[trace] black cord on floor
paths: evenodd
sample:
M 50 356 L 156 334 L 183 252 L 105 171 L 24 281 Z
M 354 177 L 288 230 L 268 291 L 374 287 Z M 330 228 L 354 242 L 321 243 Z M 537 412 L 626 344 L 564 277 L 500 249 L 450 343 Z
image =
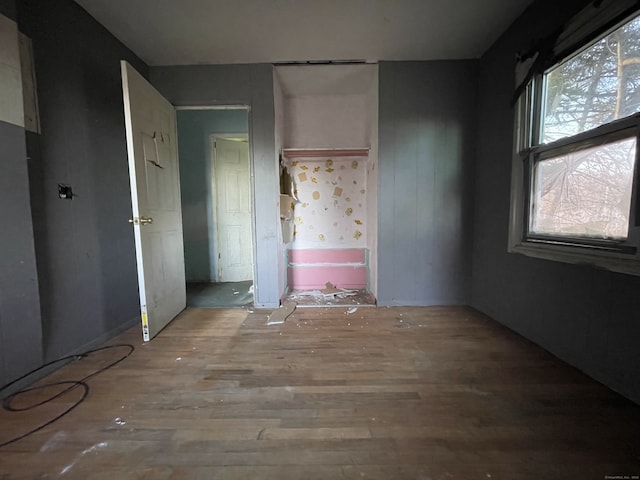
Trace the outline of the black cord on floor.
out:
M 52 365 L 67 361 L 85 358 L 96 352 L 118 348 L 128 348 L 128 352 L 118 359 L 81 379 L 76 381 L 64 381 L 39 385 L 34 387 L 24 389 L 10 395 L 2 401 L 2 405 L 5 410 L 13 412 L 21 412 L 30 410 L 46 404 L 79 387 L 83 389 L 82 396 L 72 405 L 60 414 L 35 428 L 23 434 L 4 442 L 0 443 L 0 448 L 16 442 L 29 436 L 39 431 L 52 424 L 66 415 L 78 406 L 87 398 L 89 391 L 87 380 L 109 369 L 122 361 L 132 354 L 135 349 L 134 345 L 126 344 L 118 344 L 89 350 L 81 354 L 67 356 L 47 363 L 33 370 L 4 386 L 0 388 L 0 393 L 20 381 Z M 13 401 L 18 397 L 26 393 L 60 385 L 70 385 L 56 394 L 37 403 L 17 408 L 12 406 Z

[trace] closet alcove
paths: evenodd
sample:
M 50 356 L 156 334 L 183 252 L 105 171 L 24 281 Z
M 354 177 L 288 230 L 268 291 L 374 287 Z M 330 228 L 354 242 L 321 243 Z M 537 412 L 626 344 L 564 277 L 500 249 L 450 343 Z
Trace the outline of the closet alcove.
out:
M 371 64 L 299 65 L 276 66 L 274 72 L 276 139 L 281 166 L 281 195 L 280 207 L 283 245 L 285 249 L 285 279 L 288 293 L 322 290 L 328 283 L 338 288 L 365 292 L 373 302 L 377 287 L 377 207 L 378 67 Z

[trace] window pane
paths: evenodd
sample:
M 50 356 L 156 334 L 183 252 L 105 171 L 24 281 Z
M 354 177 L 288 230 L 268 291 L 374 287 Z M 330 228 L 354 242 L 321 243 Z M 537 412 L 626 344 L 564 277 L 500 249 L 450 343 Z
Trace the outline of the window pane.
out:
M 545 109 L 542 123 L 541 142 L 545 143 L 586 131 L 617 119 L 626 117 L 640 110 L 640 16 L 632 20 L 596 43 L 578 55 L 559 65 L 545 75 Z
M 636 138 L 631 138 L 539 161 L 535 165 L 533 178 L 530 232 L 536 234 L 595 238 L 604 239 L 627 239 L 636 146 Z

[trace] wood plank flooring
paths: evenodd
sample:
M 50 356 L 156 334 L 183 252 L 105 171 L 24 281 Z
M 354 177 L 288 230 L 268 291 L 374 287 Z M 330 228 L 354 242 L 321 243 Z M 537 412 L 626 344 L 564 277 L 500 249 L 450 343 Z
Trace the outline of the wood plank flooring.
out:
M 632 478 L 640 473 L 640 408 L 470 308 L 429 307 L 361 308 L 349 315 L 346 308 L 298 308 L 283 325 L 265 325 L 269 311 L 234 309 L 188 309 L 151 342 L 143 345 L 137 326 L 109 343 L 131 343 L 136 350 L 120 364 L 88 380 L 89 392 L 85 401 L 57 422 L 24 439 L 0 449 L 0 479 L 226 479 L 305 479 L 412 479 L 511 480 Z M 83 393 L 78 389 L 24 414 L 0 411 L 0 443 L 36 427 L 72 405 Z M 79 380 L 125 354 L 126 347 L 102 351 L 66 365 L 44 381 L 52 382 Z M 63 387 L 59 386 L 18 397 L 13 406 L 26 406 Z

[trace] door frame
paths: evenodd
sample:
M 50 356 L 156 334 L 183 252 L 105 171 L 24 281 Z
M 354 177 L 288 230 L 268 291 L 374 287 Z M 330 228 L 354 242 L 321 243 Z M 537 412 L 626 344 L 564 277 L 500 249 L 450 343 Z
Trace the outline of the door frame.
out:
M 249 165 L 251 205 L 251 232 L 253 263 L 252 270 L 254 293 L 258 291 L 259 287 L 256 272 L 257 245 L 255 207 L 255 190 L 254 159 L 252 117 L 252 109 L 250 104 L 222 104 L 218 105 L 174 105 L 176 111 L 181 110 L 245 110 L 247 113 L 247 133 L 231 135 L 236 138 L 240 135 L 244 135 L 248 137 L 249 149 Z M 216 281 L 217 277 L 217 258 L 215 264 L 215 268 L 210 269 L 210 281 Z M 216 254 L 218 246 L 214 231 L 212 238 L 215 245 L 210 247 L 210 255 Z M 210 174 L 213 170 L 212 157 L 211 151 L 206 159 Z M 213 204 L 208 209 L 208 215 L 213 215 L 215 208 Z M 211 190 L 212 202 L 215 191 Z M 215 134 L 221 137 L 226 134 Z M 178 144 L 179 147 L 179 138 L 177 138 Z
M 213 133 L 209 134 L 209 165 L 211 196 L 212 205 L 210 214 L 212 214 L 214 224 L 213 243 L 210 247 L 210 256 L 213 260 L 212 272 L 210 272 L 213 281 L 220 282 L 220 267 L 218 262 L 219 258 L 220 248 L 218 221 L 218 213 L 215 164 L 216 156 L 216 139 L 240 139 L 247 141 L 249 149 L 249 171 L 251 215 L 251 235 L 252 243 L 251 247 L 252 253 L 252 278 L 255 282 L 255 239 L 254 230 L 255 228 L 254 209 L 253 175 L 251 145 L 249 132 L 236 134 L 230 133 Z

